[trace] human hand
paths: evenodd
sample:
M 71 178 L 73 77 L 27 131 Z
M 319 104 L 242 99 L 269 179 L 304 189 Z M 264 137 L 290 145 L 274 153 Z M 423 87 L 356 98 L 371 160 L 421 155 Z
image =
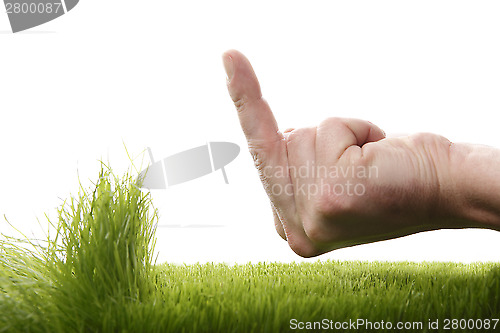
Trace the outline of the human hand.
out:
M 478 226 L 469 220 L 459 218 L 455 211 L 458 202 L 457 185 L 452 178 L 450 170 L 450 160 L 451 142 L 443 137 L 428 133 L 396 138 L 387 138 L 382 130 L 370 122 L 354 119 L 328 118 L 316 127 L 287 130 L 280 132 L 270 107 L 262 97 L 259 83 L 249 61 L 238 51 L 232 50 L 222 55 L 228 78 L 228 90 L 237 109 L 241 125 L 247 139 L 249 148 L 264 187 L 271 201 L 277 232 L 298 255 L 305 257 L 311 257 L 339 248 L 398 237 L 422 231 L 444 228 L 456 228 Z

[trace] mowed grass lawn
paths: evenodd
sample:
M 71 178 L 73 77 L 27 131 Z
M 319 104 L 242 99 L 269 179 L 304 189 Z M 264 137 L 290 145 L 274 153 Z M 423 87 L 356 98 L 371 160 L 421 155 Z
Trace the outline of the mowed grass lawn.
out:
M 195 331 L 228 332 L 274 332 L 295 330 L 319 322 L 316 327 L 328 331 L 330 327 L 347 328 L 357 332 L 372 331 L 382 322 L 390 321 L 394 326 L 399 322 L 409 322 L 416 331 L 426 331 L 429 319 L 433 322 L 439 320 L 441 331 L 445 331 L 446 319 L 500 319 L 500 266 L 496 264 L 479 264 L 463 265 L 451 263 L 367 262 L 340 262 L 328 261 L 322 262 L 293 264 L 273 263 L 264 263 L 230 266 L 218 264 L 179 266 L 165 265 L 159 266 L 156 275 L 158 290 L 161 294 L 163 313 L 167 318 L 164 325 L 174 331 Z M 354 329 L 346 323 L 359 320 L 365 321 Z M 500 331 L 500 322 L 493 331 L 495 321 L 491 321 L 491 332 Z M 469 321 L 469 328 L 476 327 L 477 321 L 473 324 Z M 418 322 L 422 322 L 422 329 L 418 329 Z M 369 320 L 373 326 L 367 326 Z M 451 320 L 448 326 L 452 328 Z
M 131 177 L 116 178 L 109 169 L 104 168 L 95 186 L 68 200 L 59 210 L 59 221 L 51 223 L 53 230 L 45 242 L 33 242 L 23 237 L 16 239 L 4 236 L 0 243 L 0 332 L 273 332 L 310 330 L 367 332 L 378 331 L 438 332 L 463 331 L 500 331 L 500 264 L 482 263 L 466 265 L 450 263 L 337 262 L 333 261 L 295 264 L 263 263 L 231 266 L 222 264 L 185 265 L 153 264 L 157 211 L 152 208 L 149 195 L 138 189 L 136 180 Z M 407 326 L 407 330 L 397 329 L 398 324 Z

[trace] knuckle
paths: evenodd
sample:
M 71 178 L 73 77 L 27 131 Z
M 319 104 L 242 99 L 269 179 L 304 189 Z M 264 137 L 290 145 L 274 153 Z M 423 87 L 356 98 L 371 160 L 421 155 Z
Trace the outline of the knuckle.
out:
M 345 126 L 346 122 L 346 118 L 336 117 L 330 117 L 323 120 L 318 127 L 321 128 L 337 128 L 340 126 Z
M 320 253 L 313 245 L 304 241 L 299 242 L 297 241 L 297 237 L 293 238 L 288 235 L 287 236 L 287 240 L 290 248 L 298 255 L 304 258 L 310 258 L 319 255 Z
M 316 252 L 318 251 L 308 250 L 303 250 L 297 251 L 293 249 L 292 249 L 296 254 L 304 258 L 312 258 L 319 255 L 320 254 Z
M 452 146 L 452 142 L 443 136 L 430 133 L 417 133 L 411 137 L 411 143 L 416 152 L 428 162 L 427 167 L 431 173 L 436 173 L 439 169 L 439 165 L 446 165 L 447 161 L 449 158 L 450 147 Z
M 434 136 L 433 140 L 436 146 L 440 147 L 444 147 L 448 149 L 452 143 L 451 142 L 450 140 L 443 136 L 434 134 L 433 136 Z
M 448 146 L 451 144 L 450 140 L 449 140 L 443 136 L 432 133 L 422 132 L 421 133 L 417 133 L 411 136 L 411 139 L 414 144 L 423 146 L 436 145 L 441 145 Z
M 328 244 L 337 248 L 342 246 L 342 244 L 349 240 L 349 236 L 352 231 L 353 223 L 366 218 L 366 212 L 367 198 L 354 195 L 341 195 L 325 192 L 318 196 L 313 203 L 313 207 L 310 219 L 304 219 L 304 230 L 308 237 L 314 242 L 320 244 Z
M 287 242 L 290 248 L 298 255 L 302 257 L 307 258 L 313 257 L 322 253 L 319 250 L 312 242 L 303 231 L 299 231 L 299 229 L 291 229 L 285 228 L 285 234 Z
M 332 126 L 337 124 L 345 122 L 344 121 L 344 119 L 339 117 L 330 117 L 325 119 L 320 123 L 320 127 L 327 127 Z
M 330 193 L 322 193 L 318 198 L 316 202 L 315 213 L 316 211 L 316 219 L 320 220 L 340 218 L 340 217 L 353 214 L 356 212 L 358 204 L 358 200 L 356 196 L 343 196 Z
M 247 103 L 247 99 L 243 96 L 239 96 L 241 97 L 233 98 L 233 102 L 238 112 L 241 113 L 245 110 Z
M 421 132 L 420 133 L 416 133 L 411 136 L 410 135 L 411 142 L 415 144 L 415 145 L 419 145 L 426 144 L 429 140 L 429 133 Z
M 332 240 L 325 238 L 326 234 L 324 228 L 324 222 L 319 219 L 307 219 L 309 220 L 304 220 L 304 229 L 305 233 L 310 240 L 315 243 L 326 243 Z
M 337 210 L 334 212 L 330 212 L 327 214 L 315 214 L 313 218 L 305 220 L 303 224 L 304 231 L 310 241 L 316 244 L 328 244 L 330 247 L 346 240 L 346 235 L 344 226 L 346 221 L 348 221 L 350 214 L 343 210 Z
M 316 127 L 306 127 L 304 128 L 294 129 L 290 131 L 286 132 L 287 145 L 294 144 L 299 144 L 305 140 L 305 139 L 315 135 L 316 131 Z
M 293 142 L 300 141 L 302 141 L 301 140 L 305 134 L 305 132 L 303 128 L 299 128 L 301 129 L 294 129 L 286 133 L 288 134 L 287 139 L 287 143 L 289 144 Z

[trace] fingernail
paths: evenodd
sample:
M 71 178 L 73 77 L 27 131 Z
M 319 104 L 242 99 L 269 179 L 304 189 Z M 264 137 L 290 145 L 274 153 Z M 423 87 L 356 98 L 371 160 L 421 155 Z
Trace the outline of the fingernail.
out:
M 223 62 L 227 77 L 227 81 L 230 82 L 233 76 L 234 71 L 234 67 L 233 60 L 231 56 L 227 54 L 224 54 L 223 57 Z

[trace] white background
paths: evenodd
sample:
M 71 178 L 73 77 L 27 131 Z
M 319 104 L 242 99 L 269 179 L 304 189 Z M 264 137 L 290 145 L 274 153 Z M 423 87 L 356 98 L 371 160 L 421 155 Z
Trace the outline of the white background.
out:
M 273 109 L 281 128 L 313 125 L 330 116 L 355 117 L 370 120 L 390 133 L 437 132 L 454 141 L 466 141 L 499 146 L 498 117 L 500 109 L 500 3 L 496 1 L 238 1 L 82 0 L 68 15 L 23 33 L 11 34 L 7 14 L 0 14 L 0 210 L 16 227 L 29 234 L 41 235 L 37 220 L 46 225 L 44 214 L 54 217 L 55 209 L 69 194 L 78 192 L 78 175 L 85 186 L 97 178 L 100 158 L 109 161 L 119 175 L 130 166 L 123 144 L 136 156 L 150 145 L 157 159 L 213 141 L 231 141 L 243 147 L 240 156 L 226 168 L 230 183 L 226 185 L 220 172 L 154 194 L 154 201 L 161 215 L 157 246 L 160 262 L 195 262 L 302 261 L 275 232 L 270 207 L 246 148 L 235 111 L 227 94 L 221 54 L 229 48 L 240 49 L 251 60 L 262 84 L 263 93 Z M 405 260 L 500 261 L 500 233 L 486 230 L 461 230 L 423 233 L 399 239 L 334 251 L 318 259 Z M 0 231 L 11 234 L 12 230 L 2 218 Z M 206 228 L 189 228 L 192 223 Z

